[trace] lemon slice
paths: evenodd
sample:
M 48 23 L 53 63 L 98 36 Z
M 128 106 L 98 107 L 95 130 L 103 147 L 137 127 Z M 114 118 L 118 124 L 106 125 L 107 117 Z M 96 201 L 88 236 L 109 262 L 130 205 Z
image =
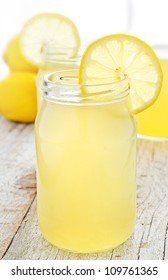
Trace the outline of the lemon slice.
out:
M 79 73 L 79 83 L 89 85 L 111 83 L 127 78 L 130 85 L 130 93 L 128 99 L 129 106 L 134 114 L 145 109 L 153 103 L 157 98 L 161 89 L 162 79 L 162 70 L 158 59 L 151 47 L 141 40 L 133 36 L 124 34 L 114 34 L 99 39 L 90 44 L 87 48 L 82 58 Z
M 68 48 L 69 52 L 67 55 L 72 56 L 74 52 L 80 45 L 80 39 L 78 31 L 74 23 L 68 18 L 62 15 L 58 14 L 47 13 L 43 13 L 35 16 L 26 22 L 22 29 L 21 34 L 21 46 L 22 52 L 26 59 L 30 62 L 34 64 L 39 66 L 43 63 L 44 55 L 44 51 L 47 44 L 52 43 L 56 48 L 60 49 Z

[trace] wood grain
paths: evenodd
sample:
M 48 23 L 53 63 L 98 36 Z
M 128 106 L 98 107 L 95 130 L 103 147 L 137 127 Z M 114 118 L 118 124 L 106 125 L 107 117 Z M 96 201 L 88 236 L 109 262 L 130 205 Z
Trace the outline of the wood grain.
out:
M 168 259 L 168 142 L 160 142 L 160 143 L 144 140 L 138 140 L 137 167 L 137 220 L 134 233 L 128 241 L 114 250 L 98 254 L 77 254 L 64 251 L 54 247 L 47 242 L 43 237 L 38 227 L 36 211 L 35 165 L 34 135 L 33 130 L 33 125 L 14 124 L 1 118 L 0 121 L 0 188 L 1 192 L 0 203 L 0 257 L 4 259 L 55 259 L 59 260 L 66 259 L 124 259 L 156 259 L 160 260 L 164 259 Z
M 23 183 L 23 178 L 29 175 L 34 174 L 35 170 L 35 163 L 34 142 L 33 127 L 32 125 L 16 124 L 9 122 L 2 118 L 0 120 L 0 189 L 1 193 L 0 198 L 0 257 L 2 258 L 10 246 L 14 237 L 20 226 L 24 217 L 28 211 L 33 200 L 36 192 L 35 183 L 30 180 Z

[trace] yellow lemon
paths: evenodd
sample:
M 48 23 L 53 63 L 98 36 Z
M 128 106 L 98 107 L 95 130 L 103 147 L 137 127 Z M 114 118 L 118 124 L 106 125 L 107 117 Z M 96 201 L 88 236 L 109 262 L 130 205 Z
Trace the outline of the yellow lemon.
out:
M 12 72 L 10 75 L 0 82 L 0 113 L 8 119 L 13 121 L 24 122 L 33 122 L 35 119 L 37 111 L 36 96 L 36 81 L 35 83 L 36 76 L 34 73 L 30 72 Z
M 20 35 L 18 35 L 11 39 L 7 45 L 5 50 L 3 54 L 3 58 L 4 60 L 11 70 L 12 71 L 28 71 L 37 72 L 38 70 L 37 66 L 34 65 L 26 60 L 21 51 L 20 40 Z
M 79 80 L 80 84 L 95 85 L 113 83 L 127 78 L 130 86 L 130 92 L 128 100 L 128 103 L 133 113 L 137 113 L 149 107 L 157 98 L 160 92 L 163 75 L 159 61 L 152 48 L 143 41 L 133 36 L 124 34 L 111 34 L 113 35 L 106 36 L 99 39 L 90 44 L 83 55 L 80 67 Z
M 79 33 L 75 25 L 72 20 L 60 14 L 50 13 L 41 13 L 43 14 L 38 14 L 29 19 L 24 25 L 21 31 L 21 46 L 22 52 L 26 59 L 32 63 L 39 66 L 43 64 L 44 56 L 44 52 L 48 44 L 53 44 L 62 54 L 62 49 L 69 49 L 69 53 L 67 53 L 68 56 L 72 56 L 76 54 L 77 50 L 80 46 L 80 38 Z

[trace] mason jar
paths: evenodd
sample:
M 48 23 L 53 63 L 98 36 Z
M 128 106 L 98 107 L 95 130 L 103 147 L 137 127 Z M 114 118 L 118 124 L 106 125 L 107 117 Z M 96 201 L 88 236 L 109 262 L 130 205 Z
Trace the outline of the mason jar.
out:
M 136 158 L 136 123 L 135 118 L 129 110 L 127 103 L 129 92 L 129 85 L 127 79 L 115 83 L 89 86 L 78 84 L 78 70 L 73 70 L 50 73 L 44 77 L 43 90 L 43 102 L 35 124 L 36 136 L 37 170 L 37 198 L 38 222 L 44 237 L 55 246 L 72 251 L 86 253 L 104 251 L 116 247 L 128 239 L 133 232 L 136 216 L 136 184 L 135 180 Z
M 45 46 L 44 53 L 43 62 L 39 69 L 37 76 L 36 82 L 37 94 L 37 106 L 38 112 L 42 101 L 42 89 L 43 79 L 45 75 L 52 72 L 57 71 L 63 70 L 78 69 L 80 64 L 81 56 L 85 48 L 86 47 L 82 45 L 80 49 L 72 48 L 57 48 L 54 42 L 51 43 L 49 43 Z

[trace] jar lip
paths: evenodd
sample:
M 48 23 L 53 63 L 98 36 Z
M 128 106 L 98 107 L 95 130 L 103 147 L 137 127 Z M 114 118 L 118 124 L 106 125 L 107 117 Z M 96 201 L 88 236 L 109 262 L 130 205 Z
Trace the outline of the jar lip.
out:
M 80 61 L 83 53 L 86 48 L 87 45 L 83 44 L 80 46 L 76 48 L 77 47 L 62 47 L 56 46 L 54 42 L 51 42 L 47 44 L 44 49 L 44 60 L 47 64 L 47 62 L 54 63 L 68 64 L 72 63 L 76 63 Z
M 118 81 L 108 83 L 94 84 L 89 85 L 87 84 L 78 84 L 78 75 L 79 69 L 72 69 L 70 70 L 64 70 L 50 73 L 44 76 L 43 81 L 43 93 L 44 97 L 52 99 L 56 101 L 79 102 L 85 101 L 92 102 L 106 102 L 115 102 L 120 100 L 124 98 L 128 95 L 130 87 L 129 82 L 127 76 Z

